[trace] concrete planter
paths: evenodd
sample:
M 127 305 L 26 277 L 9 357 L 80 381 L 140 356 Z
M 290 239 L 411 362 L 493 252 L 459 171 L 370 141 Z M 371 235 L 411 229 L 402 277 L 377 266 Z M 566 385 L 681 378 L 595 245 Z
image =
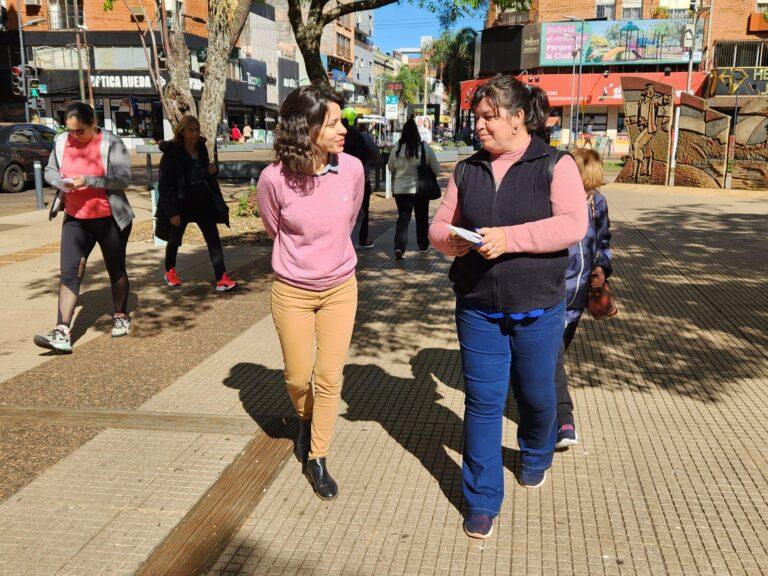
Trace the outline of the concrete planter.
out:
M 455 149 L 446 149 L 448 150 L 437 151 L 435 152 L 438 162 L 442 163 L 453 162 L 458 161 L 459 155 L 458 151 Z
M 470 146 L 463 146 L 458 148 L 457 147 L 458 154 L 461 155 L 471 155 L 475 153 L 474 147 Z

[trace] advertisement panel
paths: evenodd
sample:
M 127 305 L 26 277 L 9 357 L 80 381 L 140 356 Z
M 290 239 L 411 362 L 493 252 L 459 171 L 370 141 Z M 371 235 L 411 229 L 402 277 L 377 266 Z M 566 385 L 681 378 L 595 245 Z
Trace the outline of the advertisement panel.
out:
M 692 31 L 692 19 L 649 19 L 645 20 L 609 20 L 599 21 L 546 23 L 541 25 L 540 66 L 568 66 L 581 62 L 586 65 L 661 64 L 680 64 L 689 62 L 689 48 Z M 701 61 L 704 24 L 704 19 L 698 19 L 693 60 L 696 64 Z M 577 53 L 582 48 L 582 54 Z

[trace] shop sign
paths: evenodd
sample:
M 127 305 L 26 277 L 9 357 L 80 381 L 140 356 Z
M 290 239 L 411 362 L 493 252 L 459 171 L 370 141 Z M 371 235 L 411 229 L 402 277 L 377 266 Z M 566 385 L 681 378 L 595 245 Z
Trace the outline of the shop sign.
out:
M 266 85 L 266 63 L 258 60 L 248 59 L 240 59 L 240 63 L 244 78 L 242 85 L 242 100 L 244 104 L 256 106 L 265 106 L 267 102 Z
M 768 95 L 768 67 L 727 67 L 715 69 L 712 73 L 709 91 L 710 96 L 745 96 Z
M 570 66 L 581 63 L 588 65 L 661 64 L 674 64 L 688 63 L 690 38 L 692 32 L 690 19 L 640 19 L 636 20 L 604 20 L 545 23 L 541 25 L 540 42 L 540 66 Z M 704 25 L 704 19 L 698 20 L 693 62 L 701 62 Z
M 150 76 L 146 75 L 115 75 L 95 74 L 91 76 L 91 84 L 93 88 L 123 89 L 127 90 L 136 89 L 153 89 L 153 85 Z
M 281 104 L 292 90 L 297 88 L 299 84 L 299 65 L 297 61 L 280 58 L 278 60 L 278 74 L 279 78 L 278 91 L 278 103 Z

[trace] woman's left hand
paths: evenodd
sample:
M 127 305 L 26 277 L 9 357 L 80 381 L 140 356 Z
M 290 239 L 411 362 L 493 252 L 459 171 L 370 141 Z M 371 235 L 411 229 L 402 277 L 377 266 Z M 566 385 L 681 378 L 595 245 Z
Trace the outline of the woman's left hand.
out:
M 490 260 L 497 258 L 506 253 L 507 248 L 505 231 L 500 227 L 495 227 L 491 228 L 481 228 L 476 231 L 483 237 L 483 245 L 477 249 L 478 253 L 485 258 Z
M 216 164 L 212 163 L 209 163 L 207 169 L 209 175 L 216 175 L 218 171 Z
M 73 178 L 72 185 L 71 183 L 72 189 L 77 189 L 85 187 L 86 177 L 84 176 L 80 176 Z

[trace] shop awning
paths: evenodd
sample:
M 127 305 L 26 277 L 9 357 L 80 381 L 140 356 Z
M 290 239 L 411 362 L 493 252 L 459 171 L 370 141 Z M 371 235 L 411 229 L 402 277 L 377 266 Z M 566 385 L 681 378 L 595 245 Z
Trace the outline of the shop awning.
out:
M 581 95 L 578 101 L 580 105 L 614 106 L 623 105 L 623 97 L 621 89 L 621 80 L 622 76 L 639 77 L 673 85 L 678 94 L 686 89 L 687 72 L 672 72 L 668 77 L 662 72 L 649 72 L 647 73 L 613 73 L 606 75 L 594 73 L 581 75 Z M 543 74 L 539 76 L 520 75 L 517 79 L 532 86 L 538 86 L 546 91 L 552 107 L 568 106 L 575 101 L 578 88 L 578 75 L 566 74 Z M 469 111 L 472 98 L 477 88 L 488 81 L 488 79 L 467 80 L 461 84 L 461 108 Z M 702 72 L 693 72 L 692 77 L 692 88 L 695 94 L 701 96 L 702 86 L 708 76 Z

